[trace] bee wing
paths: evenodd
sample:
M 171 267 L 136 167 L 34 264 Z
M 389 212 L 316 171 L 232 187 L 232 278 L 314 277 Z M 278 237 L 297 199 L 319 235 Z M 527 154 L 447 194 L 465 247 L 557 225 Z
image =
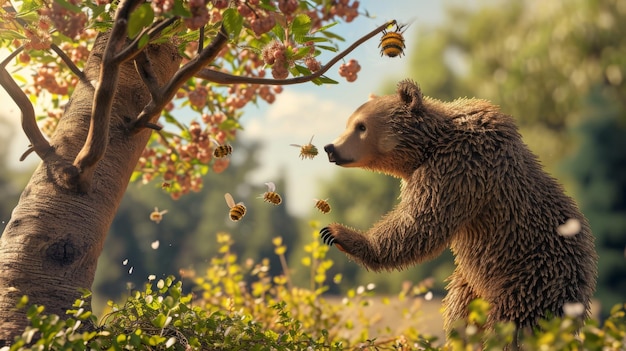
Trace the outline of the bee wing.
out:
M 294 144 L 290 144 L 290 146 L 292 146 L 300 148 L 302 147 L 302 145 Z
M 274 192 L 276 188 L 274 183 L 272 182 L 266 182 L 268 183 L 264 183 L 267 185 L 269 193 L 270 192 Z
M 217 146 L 215 147 L 219 146 L 220 146 L 220 145 L 216 139 L 212 138 L 209 139 Z
M 231 208 L 235 206 L 235 203 L 233 198 L 231 194 L 229 193 L 224 194 L 225 200 L 229 207 Z
M 310 138 L 309 144 L 312 144 L 312 141 L 314 137 L 314 135 L 312 135 L 311 140 Z

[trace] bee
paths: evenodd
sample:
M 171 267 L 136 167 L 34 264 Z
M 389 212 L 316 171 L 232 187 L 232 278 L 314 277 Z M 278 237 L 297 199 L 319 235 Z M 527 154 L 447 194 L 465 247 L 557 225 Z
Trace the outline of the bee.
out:
M 331 208 L 328 202 L 326 201 L 329 199 L 322 200 L 318 199 L 314 199 L 314 201 L 316 201 L 315 207 L 321 212 L 324 214 L 326 214 L 330 212 L 331 210 Z
M 381 48 L 381 56 L 385 55 L 392 58 L 398 56 L 402 56 L 405 46 L 403 34 L 404 32 L 402 29 L 407 25 L 398 25 L 396 22 L 396 30 L 388 32 L 385 30 L 383 30 L 383 35 L 380 42 L 379 46 L 377 46 Z
M 300 158 L 303 159 L 307 158 L 312 159 L 318 154 L 318 150 L 317 147 L 312 144 L 312 140 L 314 136 L 312 136 L 308 144 L 304 145 L 292 144 L 289 145 L 300 148 Z
M 234 200 L 231 194 L 227 192 L 224 196 L 227 204 L 229 206 L 230 210 L 229 215 L 231 220 L 234 221 L 238 221 L 242 219 L 246 212 L 246 208 L 244 204 L 241 202 L 235 204 Z
M 223 145 L 221 145 L 215 140 L 212 141 L 216 144 L 216 147 L 213 152 L 214 157 L 217 158 L 222 158 L 227 156 L 231 154 L 233 150 L 232 146 L 227 144 Z
M 169 211 L 165 210 L 160 211 L 159 212 L 158 207 L 155 207 L 154 211 L 150 213 L 150 220 L 158 224 L 159 224 L 162 219 L 163 219 L 163 215 L 167 213 Z
M 162 182 L 161 187 L 162 189 L 166 189 L 171 188 L 171 183 L 167 182 Z
M 275 192 L 275 184 L 272 182 L 267 182 L 269 183 L 264 183 L 268 186 L 268 191 L 263 194 L 262 193 L 262 197 L 266 202 L 274 204 L 274 205 L 278 205 L 282 203 L 282 198 L 279 194 Z

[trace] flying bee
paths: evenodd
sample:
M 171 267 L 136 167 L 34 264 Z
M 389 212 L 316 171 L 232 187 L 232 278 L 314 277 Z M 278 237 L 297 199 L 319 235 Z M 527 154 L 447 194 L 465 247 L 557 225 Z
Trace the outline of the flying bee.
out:
M 312 144 L 312 140 L 314 136 L 312 136 L 308 144 L 304 145 L 292 144 L 289 145 L 300 148 L 300 158 L 303 159 L 307 158 L 312 159 L 318 154 L 318 150 L 317 147 Z
M 408 25 L 398 25 L 397 23 L 395 24 L 396 28 L 395 31 L 386 32 L 388 31 L 383 29 L 383 35 L 380 42 L 378 47 L 382 48 L 381 49 L 381 56 L 385 55 L 392 58 L 398 56 L 402 56 L 403 52 L 405 48 L 405 43 L 403 35 L 404 31 L 402 29 Z
M 268 186 L 268 191 L 261 195 L 265 202 L 271 203 L 275 205 L 280 205 L 278 204 L 282 203 L 282 198 L 279 194 L 275 192 L 275 184 L 272 182 L 267 182 L 269 183 L 264 183 Z
M 224 145 L 220 145 L 216 140 L 212 139 L 212 141 L 216 144 L 216 148 L 214 149 L 213 154 L 215 158 L 222 158 L 227 156 L 231 154 L 233 150 L 232 146 L 227 144 Z
M 243 218 L 246 212 L 246 208 L 244 204 L 241 202 L 235 204 L 234 200 L 231 194 L 227 192 L 224 196 L 227 204 L 229 206 L 230 210 L 229 215 L 231 220 L 234 221 L 238 221 Z
M 316 201 L 315 207 L 321 212 L 324 214 L 326 214 L 330 212 L 331 210 L 331 208 L 328 202 L 326 201 L 329 199 L 322 200 L 318 199 L 314 199 L 314 201 Z
M 158 207 L 155 207 L 154 211 L 150 213 L 150 220 L 158 224 L 159 224 L 162 219 L 163 219 L 163 215 L 164 215 L 169 211 L 165 210 L 160 211 L 159 212 Z

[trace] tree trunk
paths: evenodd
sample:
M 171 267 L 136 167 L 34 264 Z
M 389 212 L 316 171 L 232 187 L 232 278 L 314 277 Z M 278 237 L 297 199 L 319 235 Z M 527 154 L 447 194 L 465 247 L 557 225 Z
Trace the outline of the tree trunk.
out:
M 0 239 L 0 339 L 10 343 L 28 325 L 24 310 L 14 308 L 22 295 L 27 295 L 30 303 L 44 305 L 47 312 L 65 316 L 65 312 L 80 295 L 79 288 L 90 289 L 94 278 L 98 258 L 101 253 L 107 232 L 125 191 L 134 168 L 150 136 L 150 128 L 134 134 L 127 126 L 150 100 L 150 95 L 131 61 L 122 65 L 110 118 L 109 143 L 104 157 L 98 164 L 90 190 L 84 194 L 63 187 L 61 165 L 71 164 L 83 145 L 89 128 L 94 90 L 108 36 L 99 35 L 84 70 L 90 84 L 82 81 L 76 88 L 53 137 L 50 141 L 54 151 L 40 163 L 22 194 Z M 146 52 L 161 85 L 173 76 L 180 63 L 176 48 L 171 45 L 147 46 Z

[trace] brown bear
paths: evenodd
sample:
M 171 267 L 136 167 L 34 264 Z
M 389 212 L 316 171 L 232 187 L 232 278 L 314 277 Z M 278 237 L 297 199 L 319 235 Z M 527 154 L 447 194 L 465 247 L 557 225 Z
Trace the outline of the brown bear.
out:
M 597 262 L 593 236 L 587 221 L 571 198 L 565 195 L 563 188 L 543 170 L 537 158 L 523 142 L 512 117 L 501 113 L 497 107 L 485 100 L 463 99 L 446 102 L 423 96 L 419 87 L 411 80 L 399 82 L 397 94 L 375 98 L 360 106 L 349 118 L 345 132 L 325 148 L 330 162 L 345 167 L 360 167 L 402 178 L 401 201 L 365 234 L 335 222 L 319 231 L 325 243 L 334 244 L 358 263 L 374 271 L 400 269 L 437 257 L 446 247 L 450 247 L 455 257 L 456 268 L 449 280 L 444 305 L 445 328 L 450 332 L 453 322 L 467 318 L 467 306 L 472 299 L 481 298 L 489 302 L 491 307 L 487 327 L 498 321 L 512 321 L 520 328 L 534 326 L 539 319 L 563 315 L 564 303 L 579 303 L 585 308 L 582 317 L 587 317 L 596 282 Z

